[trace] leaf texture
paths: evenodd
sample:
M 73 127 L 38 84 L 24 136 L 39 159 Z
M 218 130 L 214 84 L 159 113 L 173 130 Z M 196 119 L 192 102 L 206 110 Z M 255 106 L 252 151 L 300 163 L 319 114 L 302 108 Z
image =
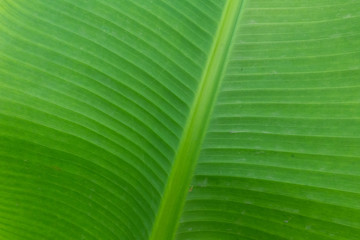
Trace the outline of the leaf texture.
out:
M 1 1 L 1 159 L 1 194 L 0 235 L 2 239 L 146 239 L 150 232 L 179 140 L 207 58 L 222 10 L 222 2 L 209 2 L 204 9 L 199 3 L 181 2 L 161 2 L 155 3 L 139 1 L 89 1 L 85 0 L 29 1 Z
M 218 239 L 233 240 L 237 239 L 358 240 L 360 235 L 360 112 L 359 108 L 360 50 L 360 3 L 356 0 L 333 1 L 329 0 L 217 0 L 207 1 L 75 0 L 2 0 L 0 7 L 0 239 L 18 240 L 31 239 L 146 239 L 157 240 Z
M 359 102 L 360 56 L 359 20 L 360 6 L 359 1 L 346 1 L 339 3 L 331 1 L 265 1 L 245 1 L 229 61 L 215 108 L 194 176 L 192 190 L 189 194 L 177 239 L 332 239 L 358 239 L 360 235 L 360 141 Z

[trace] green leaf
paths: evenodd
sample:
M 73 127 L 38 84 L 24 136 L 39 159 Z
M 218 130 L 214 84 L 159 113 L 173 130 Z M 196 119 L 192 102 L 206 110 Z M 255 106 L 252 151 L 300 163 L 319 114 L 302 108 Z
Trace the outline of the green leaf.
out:
M 1 0 L 0 5 L 0 239 L 13 240 L 67 239 L 206 240 L 216 239 L 233 240 L 239 239 L 358 240 L 360 234 L 360 2 L 356 0 L 333 1 L 329 0 L 210 0 L 206 1 L 176 0 Z

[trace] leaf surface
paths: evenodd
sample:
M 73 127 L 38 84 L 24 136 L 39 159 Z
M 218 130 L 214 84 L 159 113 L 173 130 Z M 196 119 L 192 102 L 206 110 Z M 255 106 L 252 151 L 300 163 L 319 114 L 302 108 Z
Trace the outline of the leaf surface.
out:
M 153 240 L 186 239 L 263 239 L 358 240 L 360 235 L 360 112 L 359 108 L 360 50 L 360 3 L 355 0 L 336 2 L 328 0 L 282 1 L 255 0 L 199 1 L 36 0 L 2 1 L 0 7 L 0 239 L 149 239 Z

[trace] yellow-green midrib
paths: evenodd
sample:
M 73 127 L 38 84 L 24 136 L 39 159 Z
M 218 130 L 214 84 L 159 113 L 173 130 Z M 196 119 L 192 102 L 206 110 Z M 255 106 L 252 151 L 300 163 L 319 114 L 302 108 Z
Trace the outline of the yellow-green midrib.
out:
M 224 7 L 222 18 L 219 23 L 217 33 L 213 41 L 213 46 L 209 55 L 207 64 L 204 70 L 200 84 L 196 93 L 194 102 L 190 111 L 187 123 L 181 138 L 179 147 L 176 153 L 174 161 L 156 220 L 152 230 L 151 240 L 162 240 L 173 239 L 175 236 L 186 197 L 189 190 L 194 168 L 196 165 L 201 148 L 203 139 L 207 129 L 208 123 L 222 78 L 233 36 L 240 13 L 242 7 L 243 1 L 233 1 L 229 0 Z

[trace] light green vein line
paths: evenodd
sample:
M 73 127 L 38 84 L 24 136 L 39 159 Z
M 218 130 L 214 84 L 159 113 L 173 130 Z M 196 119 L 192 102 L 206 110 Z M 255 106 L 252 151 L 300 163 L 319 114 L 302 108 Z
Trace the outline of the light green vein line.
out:
M 152 240 L 170 240 L 174 238 L 192 177 L 193 171 L 197 161 L 200 152 L 201 146 L 207 127 L 217 93 L 221 80 L 234 33 L 241 9 L 244 1 L 236 0 L 228 0 L 224 8 L 222 16 L 206 66 L 198 89 L 195 98 L 193 105 L 176 154 L 174 162 L 157 216 L 156 217 L 150 238 Z

